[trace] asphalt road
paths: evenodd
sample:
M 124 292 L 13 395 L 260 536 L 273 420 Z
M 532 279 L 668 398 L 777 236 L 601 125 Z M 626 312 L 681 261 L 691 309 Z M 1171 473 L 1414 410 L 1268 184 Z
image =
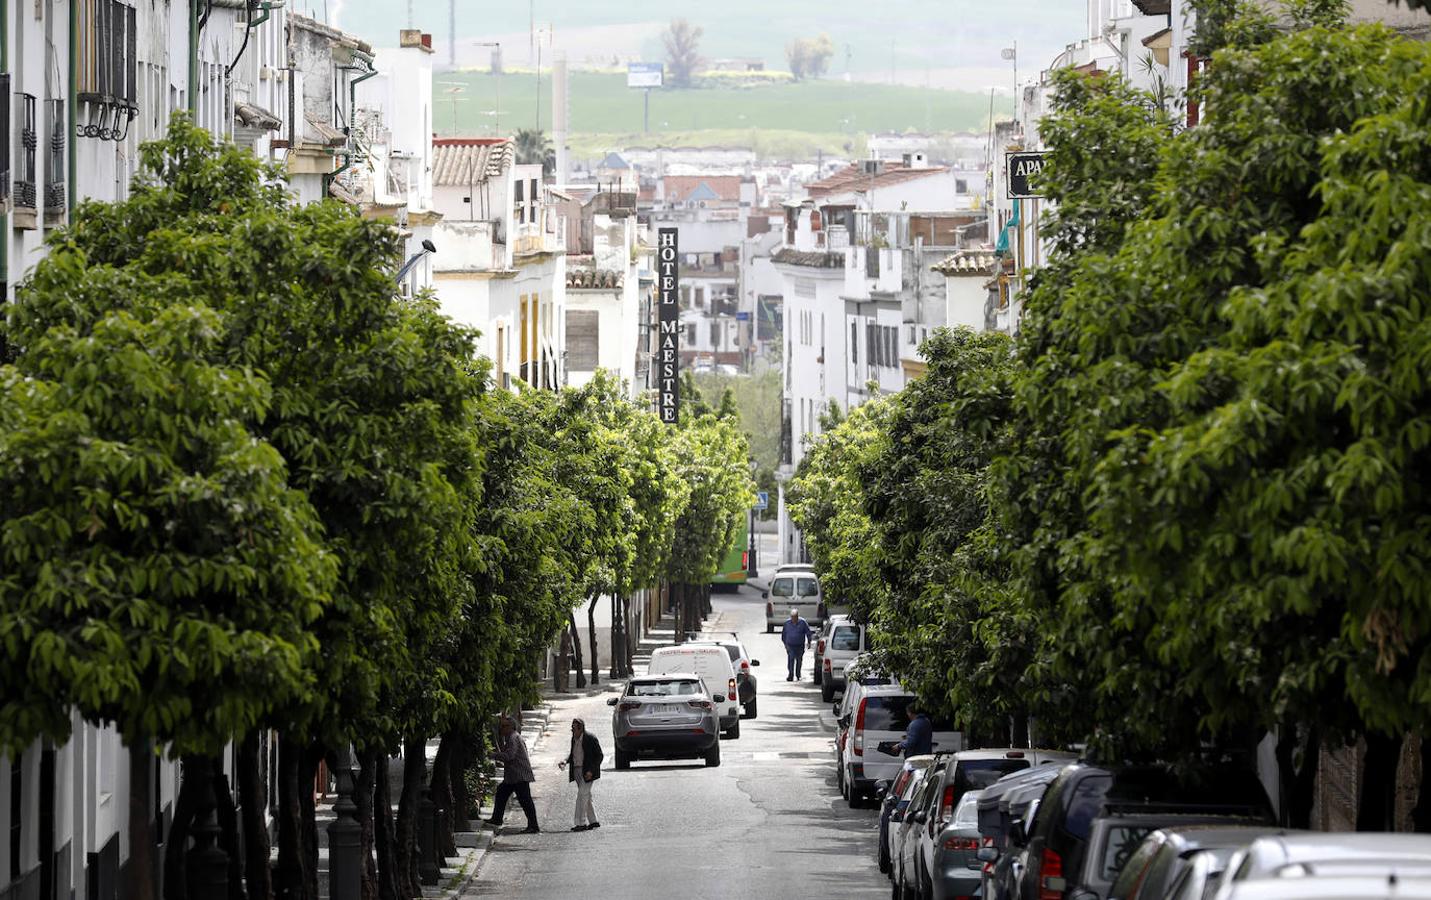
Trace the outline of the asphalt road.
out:
M 549 898 L 777 898 L 781 900 L 884 897 L 890 886 L 874 865 L 875 813 L 869 809 L 851 810 L 838 794 L 831 753 L 833 720 L 810 679 L 811 658 L 807 651 L 803 682 L 787 683 L 779 635 L 766 635 L 758 588 L 745 587 L 735 594 L 716 594 L 714 625 L 738 632 L 753 657 L 759 660 L 759 718 L 743 720 L 740 739 L 722 741 L 722 764 L 713 770 L 687 761 L 639 762 L 623 773 L 611 769 L 611 711 L 605 702 L 614 692 L 562 701 L 556 706 L 549 731 L 532 759 L 538 780 L 533 789 L 543 834 L 518 835 L 525 823 L 519 809 L 509 808 L 503 833 L 484 858 L 478 878 L 464 897 Z M 573 716 L 583 717 L 606 751 L 607 766 L 593 793 L 601 829 L 571 834 L 575 791 L 555 765 L 566 754 Z

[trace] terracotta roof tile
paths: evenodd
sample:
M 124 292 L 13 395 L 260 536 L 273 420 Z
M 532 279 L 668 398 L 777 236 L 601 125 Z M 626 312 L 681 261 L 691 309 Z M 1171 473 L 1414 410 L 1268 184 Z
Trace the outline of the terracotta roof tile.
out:
M 848 191 L 862 191 L 873 185 L 876 189 L 947 172 L 947 167 L 908 168 L 901 163 L 886 163 L 880 173 L 872 175 L 865 173 L 861 164 L 855 163 L 823 179 L 806 185 L 809 196 L 815 198 Z
M 464 185 L 483 182 L 493 177 L 500 176 L 513 162 L 513 151 L 511 142 L 504 138 L 439 138 L 433 140 L 433 184 L 438 185 Z
M 684 202 L 703 185 L 721 201 L 740 202 L 740 176 L 666 176 L 663 180 L 666 202 L 671 203 Z

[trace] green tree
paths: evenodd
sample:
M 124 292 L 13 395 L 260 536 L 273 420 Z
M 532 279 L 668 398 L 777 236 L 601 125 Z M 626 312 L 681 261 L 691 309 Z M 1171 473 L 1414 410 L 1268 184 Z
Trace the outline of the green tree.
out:
M 516 162 L 523 165 L 541 165 L 544 176 L 550 176 L 555 172 L 556 156 L 552 143 L 541 129 L 518 129 L 513 138 Z

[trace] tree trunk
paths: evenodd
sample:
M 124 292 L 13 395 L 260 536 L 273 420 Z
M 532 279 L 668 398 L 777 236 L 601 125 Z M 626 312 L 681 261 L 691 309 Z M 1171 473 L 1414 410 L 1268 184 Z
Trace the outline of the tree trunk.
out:
M 138 900 L 156 900 L 155 844 L 159 836 L 156 832 L 157 824 L 149 819 L 154 806 L 152 798 L 153 791 L 154 755 L 151 742 L 146 738 L 133 741 L 129 754 L 129 792 L 128 829 L 131 836 L 129 861 L 124 868 L 124 896 Z
M 452 789 L 452 773 L 451 769 L 454 752 L 454 738 L 449 732 L 441 738 L 429 781 L 432 799 L 439 811 L 437 841 L 440 855 L 447 857 L 457 857 L 453 825 L 454 819 L 453 813 L 454 797 Z
M 270 868 L 270 843 L 264 814 L 267 794 L 260 763 L 260 733 L 256 730 L 246 735 L 240 744 L 236 774 L 240 805 L 244 855 L 243 863 L 248 896 L 252 900 L 270 900 L 274 894 Z
M 378 900 L 378 883 L 374 852 L 375 847 L 374 796 L 377 764 L 381 757 L 376 750 L 365 749 L 357 754 L 358 769 L 355 784 L 354 801 L 357 807 L 355 815 L 361 829 L 360 840 L 364 863 L 361 884 L 361 900 Z
M 1413 828 L 1418 833 L 1431 833 L 1431 760 L 1427 760 L 1431 753 L 1431 742 L 1420 736 L 1421 748 L 1420 758 L 1421 764 L 1417 801 L 1411 813 Z
M 302 845 L 301 773 L 304 748 L 292 738 L 281 734 L 279 740 L 278 775 L 279 808 L 277 819 L 279 853 L 274 878 L 275 893 L 279 900 L 303 900 L 305 878 L 303 869 L 306 859 Z
M 1315 796 L 1316 782 L 1320 765 L 1322 745 L 1322 737 L 1320 727 L 1314 726 L 1309 729 L 1302 755 L 1302 762 L 1293 785 L 1293 792 L 1290 804 L 1292 816 L 1290 821 L 1293 828 L 1310 829 Z
M 571 638 L 569 629 L 563 628 L 560 634 L 558 654 L 553 673 L 553 690 L 558 693 L 564 693 L 568 691 L 569 677 L 569 671 L 571 660 Z
M 398 863 L 396 834 L 392 810 L 390 759 L 386 754 L 373 750 L 376 788 L 375 799 L 375 844 L 379 882 L 379 900 L 405 900 L 406 894 L 399 895 L 406 883 Z
M 410 738 L 404 742 L 403 757 L 403 784 L 398 806 L 396 828 L 398 869 L 402 877 L 406 897 L 415 897 L 420 894 L 421 884 L 418 872 L 417 827 L 418 805 L 421 787 L 426 777 L 425 740 Z
M 453 802 L 453 831 L 472 831 L 469 810 L 472 804 L 467 784 L 466 774 L 469 763 L 469 749 L 471 745 L 466 734 L 455 734 L 452 760 L 450 765 L 451 783 Z
M 318 900 L 318 837 L 316 819 L 316 802 L 315 793 L 318 768 L 326 755 L 324 746 L 315 742 L 303 750 L 299 775 L 302 790 L 299 796 L 301 816 L 301 834 L 304 857 L 303 868 L 303 900 Z
M 163 897 L 167 900 L 187 900 L 186 856 L 190 832 L 197 809 L 199 785 L 196 779 L 191 777 L 191 766 L 181 761 L 179 793 L 176 799 L 174 815 L 165 845 Z
M 1026 748 L 1030 746 L 1029 725 L 1029 718 L 1027 712 L 1019 711 L 1012 716 L 1011 731 L 1011 746 L 1018 748 Z
M 610 636 L 610 653 L 609 680 L 614 680 L 625 676 L 624 668 L 625 654 L 622 646 L 623 638 L 623 624 L 622 599 L 621 594 L 614 594 L 612 598 Z
M 599 668 L 599 649 L 596 637 L 595 608 L 601 595 L 594 592 L 588 605 L 588 636 L 591 653 L 591 685 L 599 684 L 600 673 Z
M 571 637 L 571 649 L 574 660 L 573 670 L 575 674 L 575 687 L 584 689 L 586 682 L 581 641 L 573 610 L 569 612 L 568 624 Z
M 248 900 L 243 883 L 243 858 L 240 851 L 239 826 L 237 810 L 234 804 L 232 790 L 228 777 L 224 772 L 221 758 L 215 757 L 211 764 L 213 790 L 216 800 L 216 820 L 221 830 L 219 845 L 228 856 L 228 900 Z
M 1389 831 L 1394 827 L 1395 791 L 1397 769 L 1401 746 L 1401 739 L 1370 733 L 1365 736 L 1366 748 L 1362 769 L 1361 789 L 1358 805 L 1356 831 Z

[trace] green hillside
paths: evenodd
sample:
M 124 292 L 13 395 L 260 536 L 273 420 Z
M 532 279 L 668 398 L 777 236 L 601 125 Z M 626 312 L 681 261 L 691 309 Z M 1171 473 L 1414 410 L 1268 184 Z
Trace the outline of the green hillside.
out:
M 790 134 L 819 135 L 818 145 L 850 143 L 863 133 L 918 131 L 924 132 L 983 131 L 988 125 L 990 97 L 973 93 L 828 80 L 651 91 L 649 121 L 653 141 L 680 134 L 683 141 L 697 140 L 691 133 L 720 132 L 720 139 L 705 142 L 750 145 L 763 139 L 751 132 L 770 130 Z M 537 125 L 551 131 L 551 74 L 544 71 L 539 89 L 534 71 L 509 70 L 498 77 L 485 72 L 445 72 L 434 77 L 434 124 L 438 134 L 494 134 Z M 570 128 L 574 145 L 583 144 L 589 135 L 626 135 L 639 139 L 643 132 L 643 91 L 626 88 L 624 74 L 577 70 L 569 75 Z M 1008 100 L 1002 99 L 995 105 L 996 114 L 1008 114 Z

